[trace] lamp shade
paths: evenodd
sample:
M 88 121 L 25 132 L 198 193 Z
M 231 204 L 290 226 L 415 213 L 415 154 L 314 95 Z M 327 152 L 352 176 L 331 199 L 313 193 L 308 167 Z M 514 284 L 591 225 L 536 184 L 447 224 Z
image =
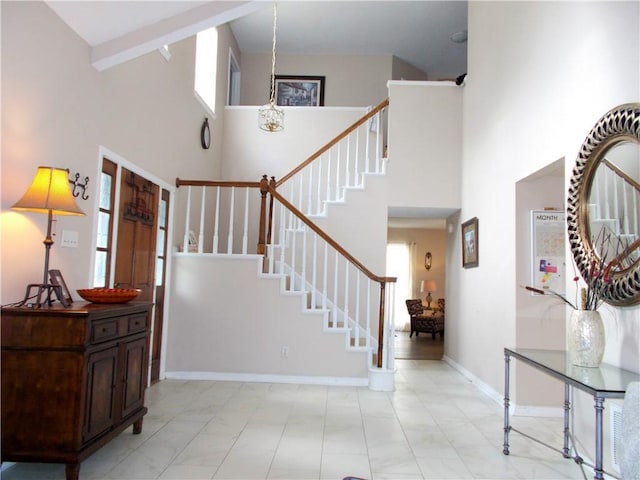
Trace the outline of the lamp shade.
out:
M 433 292 L 437 290 L 437 284 L 435 280 L 422 280 L 421 282 L 421 286 L 420 291 L 423 292 Z
M 24 195 L 11 207 L 13 210 L 37 212 L 42 213 L 51 213 L 57 215 L 84 215 L 84 213 L 78 206 L 69 186 L 68 174 L 66 170 L 57 168 L 40 166 L 30 186 Z

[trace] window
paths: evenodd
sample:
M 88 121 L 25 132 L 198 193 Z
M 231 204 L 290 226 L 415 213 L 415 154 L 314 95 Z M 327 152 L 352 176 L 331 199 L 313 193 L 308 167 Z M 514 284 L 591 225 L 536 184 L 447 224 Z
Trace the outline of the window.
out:
M 93 287 L 107 287 L 109 282 L 111 271 L 111 259 L 114 206 L 117 166 L 116 164 L 105 158 L 103 158 L 102 172 L 100 178 L 100 192 L 98 218 L 96 250 Z
M 410 245 L 405 243 L 391 243 L 387 245 L 386 272 L 387 276 L 397 277 L 395 289 L 395 302 L 393 306 L 396 330 L 409 331 L 409 320 L 405 300 L 411 298 L 413 294 L 410 286 L 412 282 L 411 275 L 411 254 Z
M 238 63 L 233 53 L 232 49 L 229 49 L 229 67 L 228 90 L 228 105 L 240 105 L 240 68 Z
M 198 33 L 196 40 L 195 82 L 194 88 L 196 96 L 199 100 L 214 117 L 215 113 L 216 81 L 217 67 L 217 57 L 218 35 L 217 29 L 214 27 Z

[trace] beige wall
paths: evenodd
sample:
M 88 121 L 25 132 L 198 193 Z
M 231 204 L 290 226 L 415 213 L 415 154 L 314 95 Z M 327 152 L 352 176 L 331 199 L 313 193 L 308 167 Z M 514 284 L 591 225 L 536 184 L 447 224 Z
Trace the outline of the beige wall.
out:
M 388 96 L 387 83 L 392 77 L 392 55 L 347 56 L 329 55 L 297 55 L 277 54 L 276 74 L 325 76 L 325 106 L 360 106 L 377 105 Z M 253 54 L 243 53 L 241 63 L 241 105 L 262 105 L 268 103 L 270 89 L 271 55 L 265 54 Z
M 61 248 L 57 235 L 51 256 L 50 267 L 60 269 L 72 292 L 90 285 L 93 229 L 96 209 L 100 146 L 106 148 L 171 186 L 177 176 L 192 178 L 213 178 L 220 171 L 220 137 L 223 108 L 214 124 L 211 150 L 202 150 L 198 135 L 206 112 L 193 95 L 193 65 L 196 39 L 190 38 L 170 46 L 172 58 L 168 63 L 159 53 L 154 52 L 100 73 L 90 65 L 90 47 L 70 29 L 42 2 L 2 2 L 2 256 L 1 300 L 4 304 L 22 299 L 27 284 L 41 281 L 44 256 L 42 242 L 46 228 L 46 216 L 32 213 L 17 214 L 9 209 L 28 187 L 38 165 L 47 165 L 69 169 L 89 178 L 89 200 L 78 202 L 86 217 L 58 217 L 55 227 L 59 236 L 65 229 L 79 233 L 79 248 Z M 232 39 L 223 32 L 220 43 L 221 50 L 227 50 Z M 222 98 L 226 96 L 226 81 L 218 80 L 218 88 Z
M 389 85 L 390 106 L 389 111 L 389 159 L 387 180 L 388 184 L 388 205 L 396 207 L 421 207 L 455 209 L 460 207 L 460 196 L 461 160 L 463 140 L 462 129 L 462 107 L 463 89 L 450 82 L 416 82 L 392 81 Z
M 432 293 L 433 300 L 432 307 L 438 298 L 446 298 L 446 258 L 447 254 L 446 247 L 446 230 L 442 229 L 400 228 L 389 228 L 387 234 L 387 243 L 404 243 L 415 244 L 415 253 L 412 264 L 412 271 L 413 281 L 411 298 L 420 298 L 425 302 L 426 293 L 420 293 L 420 280 L 436 280 L 438 289 Z M 428 272 L 424 266 L 424 257 L 427 252 L 432 252 L 432 267 Z

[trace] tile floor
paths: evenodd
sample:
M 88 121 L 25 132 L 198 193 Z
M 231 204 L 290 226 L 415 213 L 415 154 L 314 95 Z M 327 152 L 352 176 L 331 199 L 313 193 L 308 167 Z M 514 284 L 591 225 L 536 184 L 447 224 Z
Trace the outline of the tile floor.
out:
M 150 388 L 147 395 L 149 409 L 141 435 L 133 435 L 130 428 L 83 462 L 80 471 L 80 479 L 123 480 L 164 479 L 179 480 L 198 479 L 322 479 L 339 480 L 348 475 L 371 479 L 583 479 L 579 466 L 554 452 L 513 433 L 511 456 L 502 455 L 502 408 L 444 362 L 427 360 L 397 360 L 396 392 L 373 392 L 366 388 L 277 384 L 166 380 Z M 2 480 L 45 479 L 64 480 L 64 466 L 51 464 L 16 464 L 2 471 Z M 518 425 L 561 447 L 561 419 L 519 418 Z

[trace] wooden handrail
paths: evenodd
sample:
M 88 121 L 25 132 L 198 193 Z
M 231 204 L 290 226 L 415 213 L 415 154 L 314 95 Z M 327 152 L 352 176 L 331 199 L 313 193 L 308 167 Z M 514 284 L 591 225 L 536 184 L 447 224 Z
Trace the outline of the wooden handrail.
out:
M 284 176 L 276 182 L 276 187 L 281 185 L 331 148 L 367 121 L 389 105 L 389 99 L 387 98 L 379 104 L 373 109 L 346 129 L 333 139 Z
M 267 191 L 269 192 L 272 199 L 275 198 L 300 220 L 304 223 L 327 243 L 371 280 L 380 283 L 380 294 L 378 318 L 378 333 L 377 368 L 382 368 L 383 361 L 384 327 L 385 310 L 386 286 L 387 283 L 395 283 L 398 277 L 386 277 L 375 275 L 360 262 L 348 252 L 337 242 L 311 221 L 300 211 L 276 191 L 275 186 L 276 182 L 272 181 L 267 187 Z M 265 187 L 266 181 L 263 181 L 261 189 Z
M 631 177 L 612 163 L 605 158 L 602 161 L 602 163 L 615 173 L 634 188 L 635 190 L 640 191 L 640 184 L 638 183 Z
M 371 280 L 380 283 L 396 282 L 398 277 L 387 277 L 375 275 L 360 262 L 348 252 L 337 242 L 333 239 L 314 223 L 310 220 L 299 210 L 283 197 L 269 184 L 268 191 L 272 197 L 276 199 L 290 211 L 299 219 L 337 251 Z

